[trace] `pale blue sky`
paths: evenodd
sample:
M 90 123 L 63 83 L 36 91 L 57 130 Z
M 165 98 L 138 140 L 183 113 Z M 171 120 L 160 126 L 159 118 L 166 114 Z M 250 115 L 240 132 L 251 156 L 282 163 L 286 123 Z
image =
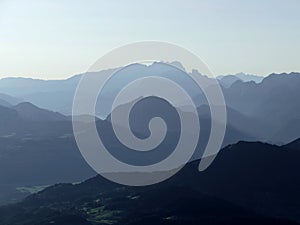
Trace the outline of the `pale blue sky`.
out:
M 146 0 L 80 0 L 0 0 L 0 77 L 13 76 L 19 76 L 36 77 L 48 79 L 64 78 L 86 71 L 92 63 L 111 49 L 132 42 L 146 40 L 159 40 L 178 44 L 196 53 L 201 59 L 207 63 L 215 74 L 225 74 L 242 72 L 264 75 L 274 72 L 281 72 L 300 71 L 300 0 L 189 0 Z

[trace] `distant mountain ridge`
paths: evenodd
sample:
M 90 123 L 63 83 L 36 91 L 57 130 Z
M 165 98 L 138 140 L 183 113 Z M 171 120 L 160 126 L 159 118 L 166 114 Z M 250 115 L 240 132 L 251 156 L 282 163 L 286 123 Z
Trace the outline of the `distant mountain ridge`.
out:
M 27 102 L 23 102 L 16 105 L 11 107 L 11 108 L 15 110 L 19 113 L 22 118 L 27 119 L 33 121 L 64 121 L 69 119 L 65 116 L 59 113 L 50 111 L 48 110 L 42 109 L 36 106 L 31 103 Z
M 66 115 L 70 115 L 72 110 L 72 103 L 75 91 L 77 86 L 80 79 L 83 74 L 78 74 L 67 79 L 59 80 L 46 80 L 27 78 L 4 78 L 0 79 L 0 93 L 4 93 L 8 95 L 14 96 L 21 99 L 24 101 L 30 102 L 38 107 L 43 108 L 50 110 L 59 112 Z M 159 74 L 163 72 L 163 67 L 159 68 L 159 63 L 155 63 L 149 67 L 151 71 L 155 71 L 155 74 Z M 172 65 L 183 70 L 184 69 L 180 62 L 173 62 Z M 201 76 L 201 78 L 207 80 L 204 82 L 209 82 L 208 78 L 193 70 L 194 75 Z M 144 71 L 143 66 L 137 64 L 135 68 L 137 71 L 142 72 Z M 106 71 L 100 71 L 93 74 L 100 74 Z M 236 74 L 242 76 L 243 72 L 239 74 Z M 19 101 L 13 104 L 21 103 Z M 228 84 L 224 84 L 225 86 Z
M 248 74 L 242 72 L 235 74 L 223 75 L 217 76 L 217 80 L 218 78 L 226 87 L 230 87 L 231 85 L 237 81 L 248 82 L 252 81 L 256 83 L 261 83 L 265 77 L 251 74 Z
M 272 74 L 265 78 L 259 83 L 252 81 L 245 82 L 236 76 L 244 76 L 244 74 L 239 74 L 234 77 L 227 77 L 236 81 L 229 86 L 223 85 L 223 92 L 227 106 L 247 118 L 252 120 L 245 123 L 239 123 L 245 133 L 259 132 L 259 140 L 278 144 L 287 143 L 300 136 L 300 107 L 297 100 L 300 95 L 300 74 L 297 73 Z M 1 100 L 0 94 L 0 105 L 9 106 L 9 104 L 16 105 L 14 103 L 7 101 L 7 94 L 16 94 L 18 97 L 17 103 L 20 103 L 19 99 L 23 99 L 39 107 L 67 115 L 71 114 L 74 93 L 82 74 L 65 80 L 58 80 L 48 81 L 20 78 L 6 78 L 0 80 L 0 92 L 7 92 L 5 98 Z M 159 62 L 150 66 L 146 66 L 137 64 L 130 67 L 125 70 L 123 75 L 130 76 L 135 73 L 140 72 L 153 74 L 153 72 L 167 76 L 178 75 L 172 70 L 161 68 Z M 109 104 L 114 98 L 112 95 L 123 82 L 121 78 L 121 83 L 118 84 L 105 91 L 102 101 L 97 103 L 96 112 L 109 113 L 110 106 Z M 187 87 L 190 93 L 199 106 L 207 104 L 205 96 L 199 94 L 199 90 L 191 86 L 179 77 L 175 78 Z M 205 83 L 209 83 L 210 78 L 203 76 L 194 70 L 192 75 L 199 76 Z M 90 73 L 101 76 L 103 71 L 98 73 Z M 150 71 L 143 71 L 146 69 Z
M 65 180 L 69 180 L 77 181 L 76 179 L 82 178 L 86 174 L 93 174 L 93 172 L 87 165 L 77 148 L 73 134 L 72 125 L 70 118 L 57 113 L 39 108 L 27 102 L 10 107 L 0 106 L 0 144 L 2 147 L 0 150 L 0 183 L 6 184 L 6 192 L 10 193 L 12 188 L 27 185 L 46 185 L 55 182 Z M 199 108 L 201 127 L 201 133 L 197 150 L 192 159 L 197 159 L 202 156 L 204 148 L 208 139 L 210 131 L 210 115 L 208 106 Z M 117 150 L 120 148 L 113 132 L 109 118 L 105 121 L 100 119 L 96 120 L 97 127 L 102 131 L 101 133 L 104 143 Z M 236 125 L 228 122 L 223 146 L 242 140 L 256 140 L 256 138 L 240 130 Z M 179 129 L 172 126 L 179 122 L 174 116 L 166 115 L 171 125 L 168 130 L 171 139 L 167 139 L 164 145 L 167 149 L 178 142 L 176 137 L 179 133 Z M 134 120 L 135 126 L 132 127 L 135 134 L 143 136 L 147 136 L 147 129 L 145 130 L 143 126 L 147 126 L 147 122 L 139 110 L 135 112 L 140 116 Z M 157 103 L 156 98 L 150 98 L 149 101 L 155 101 L 146 107 L 141 107 L 145 110 L 151 113 L 155 113 L 156 109 L 160 108 L 162 112 L 166 111 L 165 106 Z M 78 116 L 78 123 L 85 123 L 92 120 L 90 116 Z M 244 120 L 242 116 L 228 108 L 230 118 L 239 118 Z M 6 194 L 0 195 L 0 202 L 12 201 L 10 197 Z M 120 151 L 122 157 L 128 158 L 126 151 Z M 82 172 L 74 174 L 71 170 L 79 170 Z M 58 173 L 58 168 L 65 172 Z M 161 154 L 166 154 L 163 148 Z M 11 165 L 18 165 L 18 167 L 11 167 Z M 0 184 L 0 193 L 2 188 Z M 14 180 L 10 179 L 14 176 Z
M 12 136 L 21 138 L 30 135 L 32 138 L 49 137 L 53 135 L 58 136 L 65 133 L 72 133 L 71 126 L 71 118 L 63 115 L 59 113 L 48 110 L 42 109 L 30 103 L 26 102 L 22 102 L 16 105 L 11 105 L 9 104 L 5 106 L 0 105 L 0 138 L 12 135 Z
M 18 104 L 18 103 L 22 102 L 22 99 L 16 98 L 11 96 L 7 94 L 0 93 L 0 105 L 5 106 L 9 106 L 7 107 L 14 105 Z
M 116 158 L 121 156 L 125 160 L 135 160 L 119 143 L 112 128 L 110 107 L 115 95 L 122 86 L 138 75 L 157 74 L 166 78 L 171 77 L 185 88 L 196 104 L 201 128 L 198 146 L 190 162 L 175 176 L 162 183 L 147 187 L 127 187 L 110 182 L 99 176 L 87 180 L 78 184 L 71 184 L 92 177 L 95 173 L 84 160 L 76 144 L 73 133 L 71 117 L 66 115 L 71 113 L 73 97 L 82 74 L 63 80 L 48 81 L 26 78 L 6 78 L 0 80 L 0 111 L 0 204 L 16 202 L 30 193 L 19 191 L 36 186 L 48 186 L 54 183 L 66 182 L 70 183 L 53 185 L 38 193 L 31 195 L 19 203 L 0 207 L 0 225 L 48 225 L 52 224 L 67 225 L 123 224 L 127 225 L 154 224 L 160 225 L 201 224 L 211 225 L 226 224 L 271 224 L 300 224 L 300 192 L 300 106 L 299 102 L 300 90 L 300 73 L 272 74 L 265 78 L 242 73 L 218 78 L 222 88 L 226 104 L 227 120 L 225 136 L 221 150 L 212 164 L 206 171 L 200 173 L 197 168 L 211 131 L 211 113 L 205 96 L 188 80 L 182 78 L 182 71 L 162 67 L 159 62 L 148 66 L 136 63 L 120 72 L 120 82 L 107 86 L 96 106 L 96 113 L 107 116 L 96 120 L 96 127 L 103 132 L 97 132 L 105 145 L 109 145 Z M 163 143 L 160 157 L 167 155 L 176 143 L 180 134 L 180 125 L 174 106 L 157 97 L 141 97 L 131 112 L 130 122 L 131 130 L 138 138 L 149 137 L 148 121 L 155 116 L 163 117 L 168 127 L 167 135 L 168 139 Z M 94 120 L 94 115 L 79 115 L 75 119 L 79 124 Z M 194 70 L 192 74 L 199 77 L 210 89 L 211 79 Z M 88 74 L 101 76 L 106 70 Z M 127 103 L 113 110 L 121 110 L 126 107 Z M 90 132 L 86 125 L 80 132 Z M 179 62 L 175 62 L 176 67 L 183 69 Z M 194 130 L 186 130 L 185 134 L 192 134 Z M 184 115 L 189 115 L 190 111 L 183 111 Z M 146 157 L 145 162 L 155 157 Z M 176 96 L 176 92 L 171 93 Z
M 219 80 L 220 84 L 226 88 L 228 88 L 234 83 L 238 81 L 243 81 L 243 80 L 239 78 L 234 75 L 228 75 L 224 76 L 220 76 L 216 78 Z
M 259 121 L 263 121 L 265 124 L 263 129 L 265 134 L 260 136 L 265 140 L 280 143 L 287 143 L 298 137 L 300 133 L 300 124 L 297 122 L 300 117 L 300 104 L 298 104 L 298 97 L 300 94 L 300 89 L 298 88 L 300 84 L 300 73 L 292 73 L 288 74 L 272 74 L 264 79 L 261 83 L 257 84 L 253 82 L 236 82 L 228 89 L 223 90 L 227 106 L 232 108 L 247 116 L 254 118 L 255 123 L 255 118 Z M 296 131 L 293 134 L 289 133 L 289 129 Z M 281 133 L 281 136 L 276 133 Z

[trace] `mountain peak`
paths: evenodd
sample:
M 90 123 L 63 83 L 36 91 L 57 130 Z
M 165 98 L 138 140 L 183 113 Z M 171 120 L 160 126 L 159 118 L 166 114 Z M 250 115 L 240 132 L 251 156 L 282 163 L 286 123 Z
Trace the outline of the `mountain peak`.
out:
M 185 71 L 185 69 L 183 65 L 182 66 L 181 62 L 177 61 L 174 61 L 170 63 L 172 65 L 184 71 Z
M 224 81 L 226 79 L 231 78 L 232 81 L 233 79 L 234 78 L 239 79 L 241 81 L 245 82 L 249 82 L 254 81 L 252 82 L 258 83 L 263 82 L 261 81 L 265 78 L 262 76 L 256 75 L 244 73 L 245 72 L 240 72 L 235 74 L 221 75 L 217 77 L 219 80 L 223 80 Z
M 67 120 L 67 117 L 59 113 L 44 109 L 42 109 L 36 106 L 29 102 L 24 102 L 17 104 L 18 105 L 11 107 L 14 109 L 20 114 L 20 116 L 26 119 L 33 121 L 60 121 Z
M 12 107 L 15 109 L 40 109 L 40 110 L 42 109 L 29 102 L 22 102 Z

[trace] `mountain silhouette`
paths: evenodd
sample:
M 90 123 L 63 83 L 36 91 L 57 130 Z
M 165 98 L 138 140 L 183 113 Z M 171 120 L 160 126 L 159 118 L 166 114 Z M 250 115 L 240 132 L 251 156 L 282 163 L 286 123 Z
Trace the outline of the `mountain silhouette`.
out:
M 240 73 L 235 75 L 223 76 L 220 82 L 223 87 L 223 93 L 228 108 L 234 110 L 247 119 L 239 125 L 239 130 L 252 136 L 255 132 L 260 141 L 266 141 L 270 143 L 281 144 L 287 143 L 300 136 L 299 121 L 300 109 L 296 103 L 299 95 L 300 73 L 280 74 L 272 74 L 262 80 L 262 76 L 254 80 L 255 76 Z M 0 80 L 0 84 L 1 92 L 12 95 L 31 103 L 39 107 L 67 115 L 71 115 L 72 104 L 75 90 L 82 74 L 80 74 L 65 80 L 40 80 L 25 78 L 6 78 Z M 156 63 L 149 66 L 138 64 L 134 64 L 118 72 L 122 79 L 109 86 L 103 93 L 96 106 L 97 115 L 103 118 L 110 113 L 110 102 L 114 100 L 114 95 L 126 80 L 133 78 L 137 74 L 151 75 L 155 74 L 167 77 L 171 77 L 185 87 L 196 103 L 197 106 L 207 105 L 207 100 L 200 90 L 193 85 L 187 80 L 182 78 L 180 70 L 164 66 L 160 63 Z M 202 75 L 194 70 L 193 75 L 198 76 L 204 83 L 209 84 L 211 78 Z M 229 86 L 221 83 L 223 79 L 232 79 L 235 81 Z M 90 75 L 101 76 L 105 71 L 90 73 Z M 8 101 L 0 95 L 0 99 L 4 100 L 9 103 L 15 105 Z M 8 104 L 2 101 L 2 106 L 9 106 Z M 180 64 L 175 62 L 175 65 L 180 67 Z
M 6 94 L 0 93 L 0 104 L 1 106 L 10 107 L 13 105 L 15 105 L 21 102 L 22 102 L 22 100 L 11 96 Z
M 262 140 L 274 143 L 287 143 L 300 136 L 300 133 L 298 132 L 300 124 L 296 121 L 299 119 L 300 108 L 299 104 L 295 104 L 300 93 L 298 87 L 300 84 L 300 73 L 291 73 L 289 74 L 272 74 L 264 79 L 261 83 L 257 84 L 254 82 L 236 82 L 228 89 L 223 90 L 227 106 L 236 110 L 246 116 L 253 118 L 253 122 L 259 129 L 256 130 L 261 133 L 258 135 Z M 295 131 L 292 135 L 288 130 L 293 130 Z M 245 124 L 245 128 L 247 128 L 247 124 Z
M 36 106 L 31 103 L 27 102 L 23 102 L 11 107 L 13 109 L 17 111 L 22 118 L 33 121 L 62 121 L 67 120 L 69 119 L 65 116 L 59 113 L 48 110 L 42 109 Z
M 237 81 L 241 81 L 243 80 L 239 78 L 234 75 L 227 75 L 225 76 L 218 76 L 217 78 L 223 87 L 224 86 L 226 88 L 228 88 L 234 83 Z
M 224 148 L 211 166 L 205 172 L 199 172 L 197 168 L 199 161 L 189 163 L 177 174 L 168 180 L 158 184 L 144 187 L 127 187 L 113 183 L 99 176 L 90 179 L 80 184 L 58 184 L 47 188 L 39 193 L 31 195 L 21 202 L 13 205 L 0 207 L 0 224 L 41 224 L 56 223 L 60 221 L 65 221 L 61 224 L 70 224 L 72 220 L 76 224 L 104 223 L 127 224 L 179 224 L 186 223 L 197 224 L 201 223 L 206 224 L 297 224 L 300 218 L 298 214 L 300 194 L 299 187 L 300 183 L 299 166 L 300 153 L 298 148 L 300 141 L 298 140 L 290 144 L 281 147 L 257 142 L 241 142 Z

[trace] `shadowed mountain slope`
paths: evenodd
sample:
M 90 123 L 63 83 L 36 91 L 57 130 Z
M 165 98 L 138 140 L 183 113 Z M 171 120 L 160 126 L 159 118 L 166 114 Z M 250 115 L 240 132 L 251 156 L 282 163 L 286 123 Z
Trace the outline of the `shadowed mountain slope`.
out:
M 205 171 L 201 173 L 197 171 L 198 161 L 190 163 L 176 175 L 163 183 L 145 187 L 127 187 L 113 183 L 99 176 L 88 180 L 80 184 L 60 184 L 47 188 L 43 191 L 28 197 L 23 202 L 13 205 L 0 207 L 0 218 L 1 224 L 49 224 L 63 220 L 68 224 L 72 221 L 82 221 L 78 224 L 171 224 L 281 224 L 298 224 L 290 220 L 300 221 L 299 213 L 300 187 L 299 165 L 300 155 L 298 141 L 282 147 L 256 142 L 241 142 L 224 148 L 218 156 L 215 162 Z

